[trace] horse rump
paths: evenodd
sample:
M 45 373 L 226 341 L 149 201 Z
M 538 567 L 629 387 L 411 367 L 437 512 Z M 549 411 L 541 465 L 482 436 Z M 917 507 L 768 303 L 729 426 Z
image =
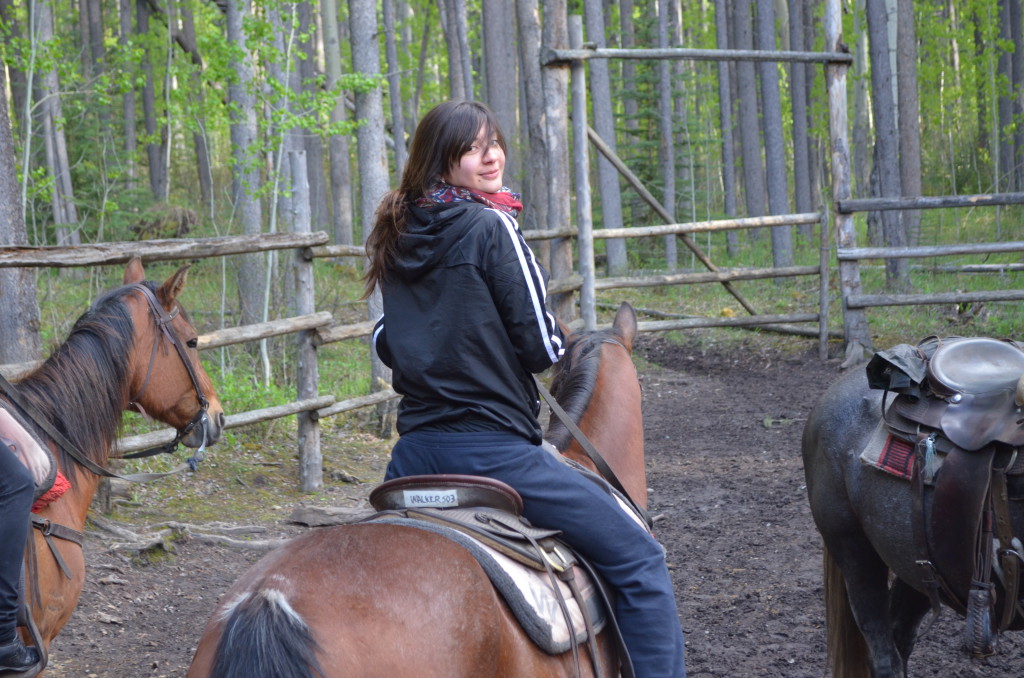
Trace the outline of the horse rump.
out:
M 284 594 L 274 589 L 263 589 L 244 593 L 224 610 L 224 622 L 210 675 L 219 678 L 327 678 L 316 656 L 320 648 L 311 634 L 309 627 L 289 604 Z

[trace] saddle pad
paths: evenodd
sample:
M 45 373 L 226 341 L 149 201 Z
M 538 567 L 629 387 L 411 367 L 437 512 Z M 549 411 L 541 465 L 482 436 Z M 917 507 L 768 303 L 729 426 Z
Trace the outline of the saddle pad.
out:
M 568 609 L 572 627 L 571 631 L 562 612 L 547 574 L 527 567 L 459 531 L 437 524 L 390 515 L 370 519 L 366 522 L 401 525 L 435 533 L 461 545 L 476 558 L 531 640 L 546 653 L 556 655 L 571 650 L 573 634 L 577 643 L 587 642 L 587 635 L 583 615 L 568 586 L 563 581 L 557 581 L 560 593 Z M 597 633 L 605 626 L 605 610 L 594 584 L 581 567 L 576 567 L 574 575 Z

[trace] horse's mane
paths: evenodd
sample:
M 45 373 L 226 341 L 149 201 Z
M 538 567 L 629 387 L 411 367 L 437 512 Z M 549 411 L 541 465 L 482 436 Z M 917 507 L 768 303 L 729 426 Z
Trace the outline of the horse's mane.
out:
M 130 311 L 122 300 L 131 287 L 119 287 L 104 294 L 77 320 L 65 342 L 57 347 L 40 367 L 18 383 L 18 391 L 35 409 L 72 442 L 92 461 L 103 464 L 120 430 L 122 411 L 128 399 L 128 362 L 134 340 L 135 330 Z M 58 452 L 60 468 L 72 479 L 78 466 L 62 448 Z
M 552 367 L 551 392 L 568 416 L 575 422 L 579 422 L 588 406 L 595 387 L 600 361 L 600 346 L 607 332 L 592 331 L 572 334 L 569 338 L 563 358 Z M 544 438 L 561 451 L 567 450 L 572 440 L 572 434 L 557 417 L 551 416 Z

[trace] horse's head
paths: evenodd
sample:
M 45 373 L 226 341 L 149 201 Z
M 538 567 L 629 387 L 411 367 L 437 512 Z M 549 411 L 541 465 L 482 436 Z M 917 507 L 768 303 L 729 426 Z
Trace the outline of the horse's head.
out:
M 564 357 L 554 366 L 550 390 L 566 412 L 577 424 L 611 466 L 634 501 L 646 506 L 647 493 L 643 454 L 642 392 L 636 370 L 632 360 L 632 349 L 637 330 L 637 321 L 634 309 L 624 301 L 620 306 L 610 329 L 590 332 L 579 332 L 568 335 Z M 544 436 L 564 454 L 592 469 L 593 464 L 565 426 L 553 416 Z
M 224 413 L 215 389 L 200 362 L 197 349 L 197 331 L 177 299 L 186 282 L 188 266 L 181 267 L 159 287 L 146 282 L 143 267 L 139 259 L 132 259 L 124 273 L 124 284 L 132 287 L 124 297 L 125 304 L 129 307 L 135 327 L 134 349 L 129 364 L 128 382 L 132 407 L 177 429 L 182 444 L 195 448 L 215 443 L 223 431 Z

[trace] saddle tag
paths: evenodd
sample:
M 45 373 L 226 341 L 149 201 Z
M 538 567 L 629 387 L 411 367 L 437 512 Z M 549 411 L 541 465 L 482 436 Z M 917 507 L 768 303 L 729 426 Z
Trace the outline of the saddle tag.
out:
M 404 504 L 408 508 L 448 508 L 458 506 L 458 493 L 456 489 L 442 490 L 407 490 L 403 491 Z

